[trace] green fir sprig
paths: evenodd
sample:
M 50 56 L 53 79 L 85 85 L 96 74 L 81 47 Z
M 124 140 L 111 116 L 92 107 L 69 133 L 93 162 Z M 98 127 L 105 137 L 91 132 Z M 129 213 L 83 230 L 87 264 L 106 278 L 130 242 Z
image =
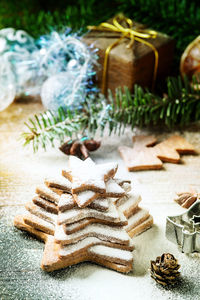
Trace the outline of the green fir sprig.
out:
M 121 134 L 124 129 L 128 126 L 132 128 L 136 126 L 141 127 L 152 125 L 163 125 L 171 128 L 176 125 L 182 126 L 195 121 L 200 120 L 200 90 L 197 82 L 194 77 L 192 86 L 187 79 L 182 80 L 179 76 L 178 78 L 169 78 L 167 81 L 167 93 L 162 97 L 152 93 L 148 90 L 135 85 L 134 92 L 132 95 L 128 88 L 117 88 L 115 98 L 109 90 L 108 101 L 105 100 L 102 95 L 98 95 L 98 97 L 90 96 L 86 98 L 81 108 L 75 110 L 68 108 L 59 108 L 58 112 L 54 113 L 48 111 L 42 114 L 36 115 L 25 123 L 28 131 L 23 133 L 24 145 L 32 143 L 34 151 L 38 150 L 39 146 L 46 149 L 47 145 L 55 146 L 55 141 L 59 141 L 59 143 L 63 143 L 67 137 L 74 138 L 78 135 L 94 137 L 96 132 L 100 130 L 103 136 L 105 127 L 108 127 L 110 133 Z

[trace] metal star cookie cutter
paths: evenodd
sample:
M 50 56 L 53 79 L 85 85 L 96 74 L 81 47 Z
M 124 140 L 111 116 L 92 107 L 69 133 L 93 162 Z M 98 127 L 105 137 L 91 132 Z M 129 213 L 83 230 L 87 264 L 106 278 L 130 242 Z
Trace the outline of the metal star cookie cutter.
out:
M 186 212 L 180 215 L 174 216 L 168 216 L 166 220 L 166 235 L 167 239 L 174 243 L 175 243 L 179 246 L 181 251 L 185 253 L 200 252 L 200 200 L 197 200 Z

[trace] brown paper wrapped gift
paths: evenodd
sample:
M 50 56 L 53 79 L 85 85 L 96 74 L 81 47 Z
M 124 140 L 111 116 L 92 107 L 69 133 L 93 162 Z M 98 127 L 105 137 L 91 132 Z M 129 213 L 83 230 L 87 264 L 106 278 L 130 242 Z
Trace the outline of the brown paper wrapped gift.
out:
M 147 87 L 147 86 L 151 88 L 154 83 L 153 80 L 153 76 L 155 65 L 155 53 L 150 47 L 141 42 L 135 40 L 133 44 L 130 48 L 126 47 L 131 43 L 129 38 L 123 37 L 116 46 L 111 49 L 108 56 L 107 72 L 105 86 L 105 94 L 109 88 L 113 93 L 117 87 L 127 86 L 132 91 L 135 83 Z M 122 35 L 117 32 L 113 32 L 105 30 L 92 30 L 83 37 L 83 42 L 95 48 L 98 48 L 99 62 L 100 66 L 97 70 L 97 83 L 100 89 L 102 89 L 102 80 L 103 68 L 106 50 L 109 46 L 118 40 Z M 165 34 L 157 32 L 156 37 L 145 39 L 155 47 L 158 53 L 158 66 L 156 76 L 157 81 L 162 77 L 168 75 L 173 57 L 174 45 L 175 44 L 173 39 Z M 137 29 L 141 30 L 144 26 L 138 23 L 134 23 Z M 113 18 L 107 22 L 112 25 Z M 125 28 L 126 23 L 122 24 Z

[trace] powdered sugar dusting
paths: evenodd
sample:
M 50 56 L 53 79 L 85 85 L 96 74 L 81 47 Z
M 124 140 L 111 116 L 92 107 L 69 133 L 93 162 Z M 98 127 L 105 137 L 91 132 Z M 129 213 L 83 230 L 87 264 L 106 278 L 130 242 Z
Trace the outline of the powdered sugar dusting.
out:
M 128 262 L 132 262 L 133 258 L 132 254 L 130 251 L 114 248 L 109 247 L 102 245 L 95 245 L 97 246 L 93 246 L 89 249 L 89 253 L 90 252 L 97 255 L 101 256 L 107 259 L 112 258 L 118 258 L 124 261 Z
M 119 220 L 119 213 L 112 201 L 110 199 L 110 205 L 108 211 L 102 212 L 89 208 L 82 208 L 84 209 L 75 208 L 68 211 L 62 212 L 59 213 L 58 218 L 58 224 L 62 224 L 66 223 L 67 224 L 79 221 L 79 220 L 90 217 L 106 220 L 111 221 L 115 221 Z
M 113 179 L 109 179 L 106 183 L 105 185 L 106 187 L 106 191 L 104 195 L 102 196 L 107 197 L 115 197 L 113 198 L 121 197 L 125 194 L 125 190 L 118 184 Z M 91 200 L 94 204 L 95 199 L 102 195 L 90 190 L 86 190 L 86 191 L 81 192 L 74 195 L 75 197 L 75 199 L 80 207 L 84 206 L 87 203 L 91 203 Z
M 87 190 L 88 188 L 93 189 L 93 188 L 100 191 L 101 192 L 105 192 L 106 189 L 104 181 L 107 175 L 109 177 L 110 172 L 114 177 L 117 169 L 117 164 L 115 163 L 111 163 L 99 165 L 96 165 L 91 162 L 91 159 L 83 161 L 73 156 L 69 156 L 69 165 L 72 177 L 72 189 L 75 193 L 77 189 Z
M 57 204 L 59 202 L 60 196 L 49 188 L 44 184 L 42 184 L 36 187 L 36 192 L 39 196 L 44 197 L 44 198 Z
M 98 194 L 93 191 L 89 190 L 88 190 L 75 194 L 75 198 L 77 203 L 80 207 L 85 205 L 87 203 L 93 200 L 98 197 Z
M 60 175 L 55 176 L 57 177 L 49 177 L 44 180 L 45 184 L 50 187 L 53 187 L 57 188 L 62 189 L 62 190 L 70 192 L 71 191 L 71 187 L 72 185 L 70 181 L 66 178 Z
M 119 186 L 120 185 L 116 183 L 115 180 L 111 179 L 106 183 L 106 193 L 110 195 L 108 196 L 112 197 L 112 195 L 115 197 L 119 196 L 117 197 L 119 197 L 124 195 L 125 193 L 124 189 Z
M 58 204 L 58 208 L 61 210 L 67 209 L 65 210 L 72 208 L 76 206 L 76 204 L 74 200 L 72 195 L 68 194 L 62 194 L 59 200 Z
M 128 231 L 137 226 L 142 221 L 146 220 L 149 216 L 149 212 L 145 209 L 139 208 L 139 210 L 128 219 L 128 225 L 124 228 Z
M 148 300 L 152 299 L 167 300 L 200 300 L 200 294 L 199 284 L 200 280 L 199 266 L 200 260 L 200 254 L 187 255 L 178 251 L 177 246 L 167 240 L 165 236 L 165 224 L 167 215 L 176 215 L 184 211 L 172 200 L 177 191 L 186 188 L 191 184 L 195 187 L 199 188 L 199 156 L 183 156 L 183 164 L 175 165 L 165 163 L 165 170 L 133 173 L 128 173 L 117 151 L 117 147 L 123 144 L 128 146 L 132 144 L 131 140 L 133 134 L 140 134 L 139 129 L 135 128 L 133 132 L 128 127 L 124 134 L 120 137 L 104 135 L 101 148 L 96 152 L 90 154 L 99 163 L 110 161 L 116 161 L 119 165 L 120 177 L 127 177 L 133 181 L 134 189 L 142 193 L 142 203 L 149 209 L 155 220 L 155 225 L 149 230 L 133 239 L 136 248 L 133 253 L 134 259 L 134 271 L 127 276 L 88 262 L 79 264 L 60 271 L 49 274 L 40 271 L 39 266 L 43 249 L 43 244 L 34 240 L 26 235 L 19 234 L 13 227 L 12 223 L 15 214 L 26 212 L 22 207 L 5 207 L 1 209 L 1 237 L 0 241 L 1 255 L 2 282 L 0 284 L 2 299 L 46 299 L 87 300 L 108 300 L 112 299 L 117 300 L 123 299 L 128 300 Z M 41 154 L 29 155 L 23 154 L 28 177 L 24 176 L 24 185 L 19 185 L 14 189 L 15 199 L 19 204 L 21 199 L 25 202 L 32 193 L 25 194 L 25 191 L 33 189 L 31 185 L 39 182 L 38 178 L 45 176 L 66 165 L 66 157 L 56 149 Z M 175 287 L 164 288 L 155 283 L 151 278 L 149 273 L 150 261 L 165 252 L 170 252 L 179 260 L 181 275 L 180 283 Z M 200 136 L 197 124 L 190 126 L 189 130 L 182 131 L 181 134 L 185 137 L 199 149 L 200 143 Z M 10 161 L 10 165 L 15 169 L 14 159 L 18 167 L 22 163 L 16 159 L 21 152 L 17 151 L 12 159 L 13 147 L 6 146 L 5 151 L 1 155 L 3 166 Z M 163 139 L 167 134 L 157 128 L 156 133 L 158 137 Z M 3 188 L 2 195 L 10 200 L 12 184 L 10 185 L 10 197 Z M 150 125 L 142 134 L 152 134 Z M 16 180 L 23 176 L 17 169 L 16 174 Z M 14 113 L 20 109 L 13 106 L 11 108 Z M 24 194 L 18 194 L 23 188 Z M 11 134 L 9 141 L 14 141 Z M 10 179 L 3 176 L 3 181 Z
M 29 212 L 26 216 L 25 214 L 24 220 L 26 224 L 26 220 L 30 220 L 31 222 L 35 223 L 39 226 L 42 226 L 48 229 L 49 230 L 54 231 L 55 225 L 48 221 L 30 213 Z
M 96 209 L 103 209 L 104 211 L 109 209 L 109 200 L 108 202 L 107 198 L 98 198 L 96 199 L 92 202 L 90 206 L 92 207 L 92 206 Z
M 119 209 L 124 212 L 125 211 L 131 208 L 137 207 L 139 203 L 141 200 L 141 196 L 137 194 L 129 193 L 126 198 L 125 196 L 124 199 L 126 201 L 121 201 L 121 199 L 118 200 L 117 205 L 118 207 L 120 204 L 120 208 Z
M 80 221 L 74 223 L 68 224 L 65 225 L 66 231 L 66 232 L 71 233 L 73 230 L 73 232 L 77 231 L 81 228 L 83 228 L 89 225 L 89 224 L 96 223 L 96 220 L 99 223 L 104 220 L 93 218 L 85 218 L 81 220 L 78 220 Z M 119 219 L 113 220 L 114 221 L 110 221 L 112 227 L 114 225 L 122 226 L 127 224 L 127 220 L 123 213 L 119 212 Z M 108 222 L 109 224 L 109 221 Z
M 57 241 L 65 241 L 66 243 L 67 244 L 76 242 L 86 237 L 97 237 L 103 240 L 109 241 L 115 243 L 127 244 L 129 241 L 129 237 L 126 232 L 122 227 L 118 227 L 116 226 L 112 227 L 108 225 L 106 225 L 95 223 L 96 224 L 91 224 L 89 225 L 85 228 L 74 233 L 70 234 L 66 234 L 62 225 L 60 225 L 56 226 L 55 233 L 55 237 Z
M 48 212 L 44 209 L 31 203 L 30 206 L 28 203 L 26 206 L 27 210 L 32 214 L 36 216 L 53 224 L 55 224 L 57 217 L 58 216 L 52 213 Z

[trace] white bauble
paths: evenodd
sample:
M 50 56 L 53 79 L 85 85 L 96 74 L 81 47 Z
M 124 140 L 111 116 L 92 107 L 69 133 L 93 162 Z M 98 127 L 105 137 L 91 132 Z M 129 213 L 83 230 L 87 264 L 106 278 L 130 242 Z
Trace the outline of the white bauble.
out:
M 58 108 L 62 106 L 71 106 L 71 105 L 80 103 L 81 100 L 83 96 L 84 90 L 84 89 L 78 81 L 77 83 L 77 78 L 76 74 L 73 73 L 68 71 L 69 72 L 62 72 L 56 75 L 50 77 L 43 83 L 41 91 L 41 98 L 42 102 L 46 109 L 54 111 L 57 111 Z
M 2 58 L 0 60 L 0 111 L 2 111 L 8 107 L 14 100 L 16 95 L 16 91 L 15 80 L 14 76 L 11 70 L 10 64 Z

